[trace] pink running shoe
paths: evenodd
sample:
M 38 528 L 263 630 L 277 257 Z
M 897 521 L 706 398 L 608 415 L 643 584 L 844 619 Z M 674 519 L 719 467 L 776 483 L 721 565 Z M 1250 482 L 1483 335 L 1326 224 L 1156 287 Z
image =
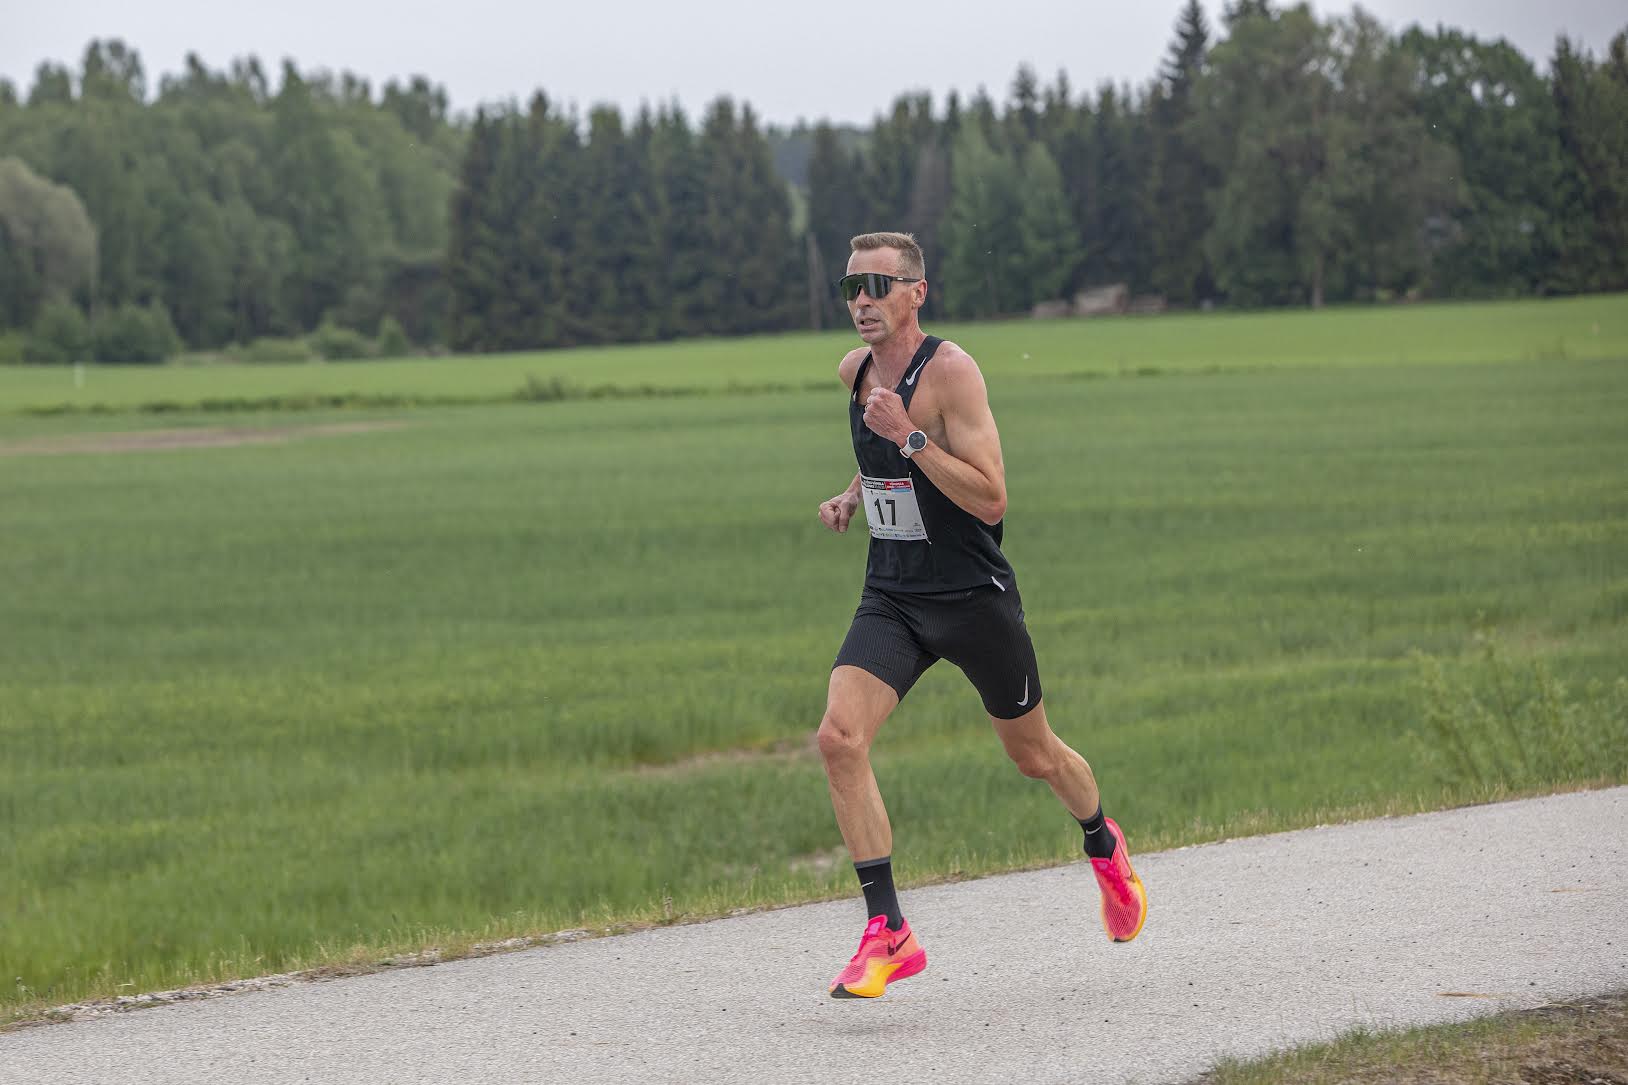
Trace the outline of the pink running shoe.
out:
M 1108 936 L 1115 942 L 1129 942 L 1138 935 L 1146 919 L 1148 906 L 1144 887 L 1129 863 L 1127 846 L 1122 832 L 1112 818 L 1105 818 L 1105 824 L 1117 843 L 1113 855 L 1106 859 L 1091 857 L 1091 862 L 1102 896 L 1101 914 Z
M 899 931 L 889 930 L 885 916 L 879 915 L 871 918 L 865 929 L 858 950 L 848 965 L 830 984 L 830 995 L 835 998 L 873 998 L 883 995 L 889 982 L 903 979 L 920 973 L 926 967 L 926 956 L 905 920 Z

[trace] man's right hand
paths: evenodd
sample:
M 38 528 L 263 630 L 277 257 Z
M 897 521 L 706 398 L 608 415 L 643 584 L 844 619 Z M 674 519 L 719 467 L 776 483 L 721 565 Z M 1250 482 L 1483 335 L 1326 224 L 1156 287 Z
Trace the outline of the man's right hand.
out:
M 857 494 L 846 491 L 827 500 L 821 504 L 819 512 L 821 521 L 829 528 L 838 533 L 845 533 L 853 516 L 859 505 L 859 498 Z

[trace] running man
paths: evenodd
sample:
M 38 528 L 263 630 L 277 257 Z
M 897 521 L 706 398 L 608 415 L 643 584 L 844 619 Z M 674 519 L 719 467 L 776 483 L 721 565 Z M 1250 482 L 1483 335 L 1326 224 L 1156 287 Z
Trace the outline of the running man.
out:
M 1137 937 L 1147 914 L 1145 891 L 1130 865 L 1123 833 L 1101 810 L 1097 785 L 1088 763 L 1054 734 L 1046 719 L 1040 680 L 1014 573 L 1000 548 L 1007 498 L 1000 441 L 979 367 L 962 348 L 922 332 L 917 315 L 928 293 L 922 250 L 909 233 L 867 233 L 852 238 L 852 255 L 839 286 L 863 345 L 843 357 L 838 374 L 850 391 L 849 415 L 859 472 L 846 490 L 821 504 L 819 518 L 832 531 L 844 533 L 861 509 L 871 537 L 862 598 L 830 676 L 827 707 L 817 734 L 836 819 L 860 880 L 869 918 L 856 955 L 829 985 L 832 997 L 879 997 L 890 983 L 922 972 L 927 957 L 900 910 L 891 868 L 892 832 L 869 760 L 869 749 L 883 723 L 928 667 L 942 658 L 958 666 L 974 684 L 1006 752 L 1025 776 L 1045 781 L 1080 825 L 1102 896 L 1101 915 L 1110 940 L 1123 943 Z

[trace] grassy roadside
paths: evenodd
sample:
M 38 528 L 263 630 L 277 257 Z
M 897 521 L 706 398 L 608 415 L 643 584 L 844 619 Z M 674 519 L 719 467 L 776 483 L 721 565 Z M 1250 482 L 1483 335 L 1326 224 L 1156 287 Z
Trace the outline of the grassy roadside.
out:
M 1190 1082 L 1194 1085 L 1394 1085 L 1628 1085 L 1628 991 L 1605 996 L 1558 1003 L 1531 1010 L 1507 1012 L 1462 1023 L 1391 1032 L 1353 1032 L 1331 1043 L 1300 1048 L 1258 1060 L 1228 1060 Z
M 819 535 L 811 507 L 852 475 L 837 399 L 802 393 L 422 411 L 400 428 L 275 445 L 14 458 L 0 468 L 8 622 L 0 622 L 0 970 L 0 1010 L 24 1012 L 69 1001 L 582 928 L 661 922 L 847 893 L 817 760 L 806 750 L 831 653 L 850 612 L 861 541 Z M 1628 370 L 1608 363 L 1535 362 L 1171 375 L 1150 381 L 1013 380 L 995 385 L 1015 503 L 1008 527 L 1055 718 L 1117 788 L 1113 806 L 1144 849 L 1628 778 L 1608 737 L 1628 641 L 1628 506 L 1623 505 Z M 1000 755 L 958 676 L 940 667 L 912 695 L 877 753 L 892 810 L 911 835 L 900 876 L 909 885 L 1067 860 L 1078 842 L 1042 788 L 1026 787 Z M 79 431 L 87 419 L 0 418 L 0 433 L 33 440 Z M 1575 737 L 1550 760 L 1533 757 L 1528 731 L 1554 726 Z M 1485 629 L 1506 649 L 1503 663 L 1483 655 Z
M 0 1033 L 299 983 L 407 969 L 558 944 L 622 935 L 662 927 L 703 923 L 746 914 L 853 897 L 846 876 L 839 887 L 812 892 L 786 887 L 777 892 L 754 894 L 749 902 L 727 891 L 692 894 L 679 903 L 669 896 L 631 910 L 603 910 L 578 916 L 583 925 L 543 931 L 522 915 L 496 917 L 480 928 L 422 930 L 400 937 L 318 945 L 303 953 L 284 956 L 276 972 L 239 966 L 171 976 L 178 986 L 165 989 L 124 984 L 115 989 L 92 990 L 81 1001 L 65 1004 L 24 989 L 0 1009 Z M 1500 787 L 1431 795 L 1286 813 L 1256 812 L 1222 822 L 1195 822 L 1178 831 L 1149 838 L 1147 852 L 1379 818 L 1399 817 L 1485 803 L 1506 802 L 1622 784 L 1628 780 L 1603 778 L 1570 785 L 1520 790 Z M 1053 866 L 1057 861 L 1003 862 L 974 859 L 961 866 L 912 879 L 910 890 Z M 1293 1077 L 1199 1080 L 1204 1085 L 1252 1085 L 1264 1081 L 1300 1080 Z M 1256 1065 L 1228 1061 L 1213 1072 L 1230 1074 Z M 843 865 L 839 847 L 832 855 Z

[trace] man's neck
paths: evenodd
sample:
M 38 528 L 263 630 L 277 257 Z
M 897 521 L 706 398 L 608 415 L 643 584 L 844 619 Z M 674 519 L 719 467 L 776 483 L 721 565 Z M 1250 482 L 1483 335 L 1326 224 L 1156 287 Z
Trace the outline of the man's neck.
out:
M 900 378 L 927 335 L 917 326 L 912 326 L 891 337 L 887 341 L 874 345 L 871 351 L 877 371 L 891 377 L 894 384 Z

